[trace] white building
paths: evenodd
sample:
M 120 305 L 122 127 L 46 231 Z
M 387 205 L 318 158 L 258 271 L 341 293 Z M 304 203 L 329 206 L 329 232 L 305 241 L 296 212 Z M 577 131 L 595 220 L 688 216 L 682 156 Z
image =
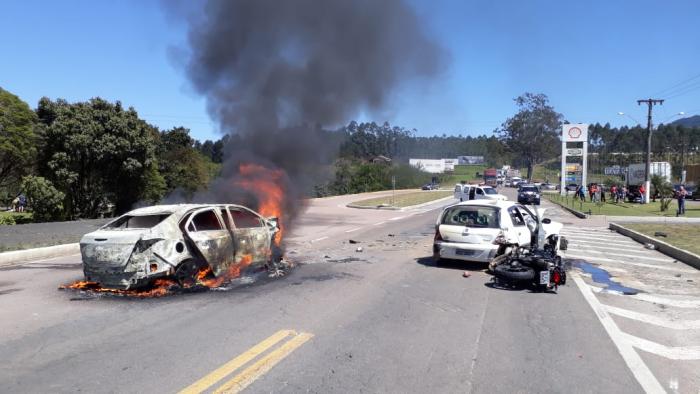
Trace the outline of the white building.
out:
M 433 173 L 439 173 L 450 172 L 454 171 L 454 167 L 458 161 L 457 159 L 409 159 L 409 165 L 413 167 L 418 168 L 426 172 Z

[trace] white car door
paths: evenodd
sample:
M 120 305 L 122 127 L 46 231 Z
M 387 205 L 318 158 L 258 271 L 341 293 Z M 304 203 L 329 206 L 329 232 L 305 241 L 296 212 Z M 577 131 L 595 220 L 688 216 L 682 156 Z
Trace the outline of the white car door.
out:
M 185 232 L 196 248 L 209 265 L 216 276 L 220 275 L 223 272 L 233 263 L 234 257 L 234 249 L 233 240 L 231 234 L 213 208 L 204 208 L 196 211 L 190 216 L 185 225 Z
M 507 209 L 507 213 L 510 218 L 510 222 L 512 226 L 509 230 L 511 240 L 517 241 L 518 244 L 522 246 L 525 245 L 529 245 L 531 241 L 531 233 L 528 227 L 525 219 L 515 205 L 513 205 Z

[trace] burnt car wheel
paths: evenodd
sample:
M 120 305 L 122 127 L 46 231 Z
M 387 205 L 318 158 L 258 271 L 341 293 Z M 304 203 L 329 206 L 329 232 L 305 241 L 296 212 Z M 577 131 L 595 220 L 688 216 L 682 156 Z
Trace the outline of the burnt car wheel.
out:
M 197 276 L 203 266 L 204 265 L 195 260 L 191 259 L 183 262 L 178 266 L 175 272 L 174 277 L 180 286 L 186 288 L 196 285 L 197 281 Z

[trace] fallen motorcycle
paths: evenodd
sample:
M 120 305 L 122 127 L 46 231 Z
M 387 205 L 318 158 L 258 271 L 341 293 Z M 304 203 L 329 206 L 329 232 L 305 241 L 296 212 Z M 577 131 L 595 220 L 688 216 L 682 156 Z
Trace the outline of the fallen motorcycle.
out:
M 566 273 L 561 258 L 558 254 L 558 250 L 567 250 L 567 239 L 554 234 L 545 239 L 540 239 L 542 223 L 548 223 L 546 219 L 541 219 L 543 211 L 542 209 L 528 225 L 532 233 L 531 244 L 525 247 L 510 242 L 503 236 L 500 240 L 501 245 L 500 254 L 489 266 L 494 275 L 493 279 L 494 285 L 499 287 L 514 288 L 529 286 L 537 291 L 557 291 L 559 286 L 566 284 Z

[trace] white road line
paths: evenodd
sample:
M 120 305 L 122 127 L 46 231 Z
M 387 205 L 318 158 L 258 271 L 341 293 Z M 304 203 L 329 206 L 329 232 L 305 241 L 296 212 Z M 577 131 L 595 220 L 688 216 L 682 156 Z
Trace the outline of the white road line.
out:
M 596 240 L 600 242 L 615 242 L 632 243 L 636 243 L 633 241 L 631 241 L 627 238 L 623 238 L 618 236 L 614 237 L 608 237 L 581 235 L 576 235 L 572 236 L 571 234 L 562 233 L 563 236 L 571 238 L 575 240 L 577 239 L 592 240 Z
M 569 242 L 569 248 L 570 250 L 572 245 L 583 247 L 610 250 L 619 251 L 622 249 L 628 249 L 632 251 L 637 251 L 637 252 L 641 251 L 645 251 L 645 249 L 640 245 L 635 246 L 637 247 L 632 248 L 624 246 L 617 247 L 599 246 L 596 244 L 595 246 L 585 245 L 580 245 L 581 241 L 573 241 Z
M 394 221 L 403 219 L 407 216 L 399 216 L 401 217 L 397 217 L 389 219 L 390 221 Z
M 700 299 L 675 299 L 656 296 L 645 293 L 640 293 L 633 295 L 624 295 L 625 297 L 656 304 L 660 304 L 680 308 L 693 309 L 700 308 Z M 592 291 L 598 293 L 603 292 L 603 288 L 593 285 L 589 285 Z M 622 295 L 622 294 L 615 292 L 610 292 L 606 291 L 606 294 Z
M 608 305 L 603 305 L 607 312 L 619 316 L 626 318 L 643 322 L 649 324 L 671 329 L 684 330 L 691 330 L 700 329 L 700 320 L 672 320 L 659 316 L 646 314 L 633 311 Z
M 387 221 L 381 221 L 383 222 L 379 222 L 372 225 L 377 226 L 387 223 L 385 222 Z
M 664 389 L 633 347 L 628 342 L 624 340 L 623 334 L 610 316 L 604 309 L 593 293 L 590 288 L 581 278 L 578 274 L 574 273 L 571 276 L 581 292 L 584 298 L 590 306 L 613 342 L 616 346 L 624 361 L 646 393 L 665 393 Z
M 321 237 L 313 240 L 310 242 L 316 242 L 330 238 L 327 236 L 323 236 L 325 237 Z
M 579 236 L 590 236 L 618 238 L 622 237 L 624 237 L 617 233 L 612 233 L 590 232 L 583 232 L 575 230 L 567 229 L 563 229 L 561 232 L 566 235 L 566 234 Z
M 358 228 L 349 229 L 351 230 L 346 230 L 345 233 L 348 233 L 356 231 L 361 229 L 363 227 L 356 227 Z
M 673 260 L 669 258 L 648 257 L 648 255 L 632 254 L 633 253 L 627 254 L 613 253 L 605 251 L 598 251 L 593 248 L 585 249 L 586 250 L 578 249 L 574 249 L 570 248 L 566 250 L 570 250 L 578 252 L 603 254 L 607 256 L 611 256 L 630 257 L 637 259 L 639 259 L 669 263 L 673 263 Z
M 641 350 L 674 360 L 700 360 L 700 346 L 688 346 L 674 347 L 668 346 L 622 332 L 621 334 L 623 339 L 631 345 Z

